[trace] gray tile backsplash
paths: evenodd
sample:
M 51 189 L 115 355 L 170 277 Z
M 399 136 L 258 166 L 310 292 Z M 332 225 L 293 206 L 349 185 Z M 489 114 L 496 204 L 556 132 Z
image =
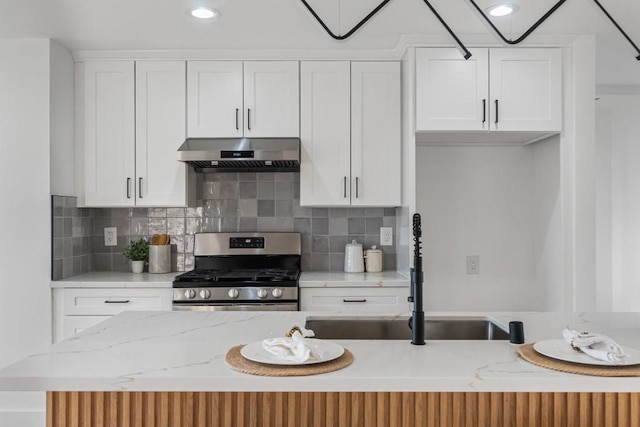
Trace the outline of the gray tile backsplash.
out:
M 52 253 L 51 276 L 54 281 L 91 271 L 92 267 L 92 254 L 93 244 L 92 240 L 94 225 L 93 213 L 91 209 L 77 209 L 76 198 L 72 197 L 52 196 L 51 200 L 52 218 Z
M 89 208 L 75 209 L 75 198 L 53 197 L 53 226 L 54 279 L 68 277 L 64 273 L 70 271 L 74 274 L 91 270 L 129 271 L 129 264 L 122 254 L 124 248 L 131 240 L 166 233 L 170 235 L 173 246 L 173 269 L 178 272 L 193 268 L 193 235 L 198 232 L 266 232 L 270 231 L 297 232 L 302 233 L 302 271 L 319 270 L 342 271 L 345 244 L 354 239 L 364 244 L 365 249 L 373 245 L 379 245 L 379 229 L 382 225 L 395 227 L 395 208 L 315 208 L 301 207 L 299 203 L 299 173 L 205 173 L 197 175 L 196 208 Z M 104 227 L 117 227 L 118 245 L 114 247 L 104 247 Z M 385 270 L 395 270 L 395 246 L 383 247 Z M 74 254 L 69 258 L 65 257 L 65 242 Z M 80 270 L 76 272 L 75 257 L 82 257 L 78 264 Z M 67 270 L 63 267 L 66 259 L 71 260 Z M 66 226 L 72 227 L 71 235 L 67 236 Z

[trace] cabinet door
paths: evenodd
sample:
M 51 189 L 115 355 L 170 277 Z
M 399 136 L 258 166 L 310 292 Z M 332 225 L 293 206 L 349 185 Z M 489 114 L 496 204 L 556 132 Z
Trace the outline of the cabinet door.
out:
M 249 61 L 244 63 L 244 135 L 255 137 L 299 137 L 299 68 L 298 61 Z
M 523 49 L 490 49 L 490 77 L 491 105 L 493 116 L 491 122 L 491 129 L 501 131 L 561 131 L 561 53 L 559 49 Z
M 480 131 L 489 129 L 488 49 L 471 49 L 472 57 L 466 61 L 457 49 L 445 48 L 422 48 L 416 50 L 416 92 L 416 131 Z
M 176 160 L 176 151 L 185 140 L 186 126 L 185 122 L 186 106 L 186 70 L 184 61 L 137 61 L 136 69 L 136 206 L 186 206 L 186 164 Z
M 351 204 L 363 206 L 399 206 L 401 202 L 401 139 L 400 62 L 352 62 L 351 70 Z
M 134 61 L 113 61 L 103 62 L 98 61 L 85 63 L 85 97 L 84 101 L 85 109 L 85 206 L 133 206 L 135 201 L 134 185 L 135 175 L 135 112 Z
M 187 66 L 187 136 L 192 137 L 235 137 L 243 135 L 243 126 L 242 117 L 243 105 L 242 62 L 208 61 L 188 61 Z
M 350 62 L 302 62 L 301 67 L 301 146 L 300 187 L 300 204 L 314 206 L 344 206 L 350 203 Z

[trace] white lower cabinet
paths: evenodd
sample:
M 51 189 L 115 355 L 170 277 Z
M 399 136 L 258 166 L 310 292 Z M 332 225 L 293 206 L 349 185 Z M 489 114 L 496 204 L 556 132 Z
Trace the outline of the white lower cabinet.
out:
M 360 312 L 393 313 L 402 313 L 410 310 L 410 306 L 407 300 L 409 293 L 409 287 L 388 288 L 382 287 L 354 287 L 350 288 L 300 288 L 301 299 L 300 303 L 302 311 Z
M 53 295 L 54 305 L 54 342 L 68 338 L 87 329 L 124 311 L 170 311 L 172 307 L 172 288 L 56 288 Z

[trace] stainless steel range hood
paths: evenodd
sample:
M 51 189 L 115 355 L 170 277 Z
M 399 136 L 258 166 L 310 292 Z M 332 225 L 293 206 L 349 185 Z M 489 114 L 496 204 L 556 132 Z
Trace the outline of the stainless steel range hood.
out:
M 278 172 L 299 171 L 300 161 L 300 138 L 188 138 L 177 151 L 177 160 L 185 162 L 192 166 L 199 172 L 235 172 L 242 171 L 265 172 Z

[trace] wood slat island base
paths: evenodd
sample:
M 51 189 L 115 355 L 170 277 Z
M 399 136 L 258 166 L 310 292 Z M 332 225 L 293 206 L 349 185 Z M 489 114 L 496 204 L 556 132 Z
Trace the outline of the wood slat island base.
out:
M 256 426 L 290 427 L 311 426 L 321 427 L 330 426 L 474 426 L 627 426 L 640 425 L 640 393 L 444 392 L 47 392 L 47 427 L 80 427 L 84 426 L 115 427 L 169 426 L 176 427 L 201 426 L 211 427 Z

